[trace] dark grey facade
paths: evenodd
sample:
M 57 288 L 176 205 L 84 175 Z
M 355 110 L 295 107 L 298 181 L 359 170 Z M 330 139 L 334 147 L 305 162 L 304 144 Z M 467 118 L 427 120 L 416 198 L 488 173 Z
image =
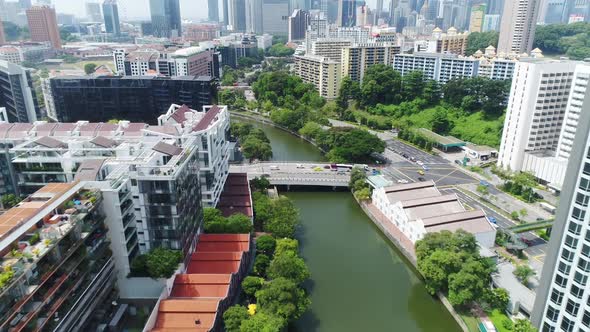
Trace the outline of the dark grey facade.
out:
M 356 0 L 338 0 L 338 13 L 337 22 L 338 26 L 345 27 L 352 27 L 356 25 Z
M 0 107 L 5 107 L 6 109 L 9 122 L 32 122 L 41 118 L 40 110 L 38 104 L 30 73 L 24 68 L 15 64 L 0 60 Z
M 150 7 L 151 19 L 153 31 L 153 35 L 159 37 L 171 38 L 172 37 L 178 37 L 182 36 L 180 9 L 179 0 L 150 0 Z
M 116 35 L 120 35 L 120 28 L 118 12 L 118 6 L 116 0 L 105 0 L 102 6 L 103 10 L 104 19 L 105 25 L 105 30 L 107 33 L 111 33 Z
M 194 109 L 200 109 L 204 105 L 214 104 L 217 98 L 217 83 L 213 77 L 205 76 L 197 77 L 193 76 L 171 77 L 133 77 L 104 76 L 100 77 L 59 77 L 51 79 L 50 83 L 58 121 L 63 122 L 75 122 L 81 120 L 87 120 L 91 122 L 104 122 L 112 119 L 127 120 L 135 122 L 143 122 L 151 124 L 157 124 L 157 117 L 166 112 L 172 103 L 179 104 L 184 104 Z

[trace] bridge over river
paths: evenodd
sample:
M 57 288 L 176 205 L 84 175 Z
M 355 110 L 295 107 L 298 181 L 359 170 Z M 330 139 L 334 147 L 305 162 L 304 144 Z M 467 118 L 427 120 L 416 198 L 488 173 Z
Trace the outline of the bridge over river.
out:
M 247 173 L 249 180 L 256 177 L 265 176 L 272 185 L 283 185 L 288 186 L 292 185 L 313 186 L 347 187 L 350 179 L 350 172 L 337 172 L 325 167 L 329 167 L 330 163 L 321 163 L 317 162 L 313 163 L 305 162 L 264 162 L 260 163 L 243 165 L 230 165 L 230 173 Z

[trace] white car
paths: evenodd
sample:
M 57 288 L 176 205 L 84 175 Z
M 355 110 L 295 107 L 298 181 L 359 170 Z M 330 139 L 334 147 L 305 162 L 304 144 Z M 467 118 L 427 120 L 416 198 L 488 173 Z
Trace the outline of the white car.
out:
M 400 179 L 396 181 L 398 182 L 396 183 L 405 184 L 409 183 L 409 181 L 404 179 Z
M 424 164 L 423 162 L 418 160 L 419 161 L 416 161 L 417 164 L 421 166 Z
M 306 167 L 302 164 L 297 164 L 296 167 L 298 169 L 302 169 Z

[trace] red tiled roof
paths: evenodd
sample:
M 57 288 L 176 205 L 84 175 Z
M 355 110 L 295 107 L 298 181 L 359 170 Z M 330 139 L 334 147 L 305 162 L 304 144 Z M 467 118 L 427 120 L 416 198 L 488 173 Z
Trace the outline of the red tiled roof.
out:
M 229 274 L 237 272 L 239 270 L 240 262 L 241 261 L 192 261 L 187 269 L 187 273 L 195 274 L 204 273 Z
M 164 331 L 208 331 L 213 327 L 220 299 L 167 299 L 160 302 L 157 320 L 153 331 L 163 332 Z
M 246 173 L 233 173 L 228 176 L 216 208 L 217 208 L 221 211 L 223 216 L 227 217 L 233 214 L 241 213 L 250 217 L 253 217 L 253 210 L 251 205 L 251 201 L 249 185 Z
M 176 110 L 171 114 L 171 118 L 175 120 L 177 123 L 182 124 L 186 119 L 185 113 L 186 115 L 186 113 L 191 111 L 189 107 L 186 105 L 182 105 L 181 107 Z
M 219 114 L 222 109 L 217 106 L 218 105 L 213 105 L 206 113 L 203 117 L 199 123 L 194 126 L 193 127 L 193 131 L 199 131 L 207 129 L 210 124 L 214 121 L 215 117 Z

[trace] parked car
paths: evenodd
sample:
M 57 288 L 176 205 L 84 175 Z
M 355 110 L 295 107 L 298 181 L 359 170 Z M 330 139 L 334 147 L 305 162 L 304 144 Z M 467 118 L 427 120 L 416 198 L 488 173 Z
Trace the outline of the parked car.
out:
M 480 183 L 480 185 L 487 187 L 489 186 L 489 183 L 487 181 L 483 180 L 481 180 Z
M 330 165 L 326 165 L 322 167 L 325 169 L 331 169 L 331 166 Z
M 539 217 L 535 219 L 537 220 L 535 221 L 542 221 L 546 219 Z
M 422 165 L 423 170 L 428 171 L 429 169 L 430 168 L 426 165 Z
M 297 164 L 296 167 L 298 169 L 302 169 L 306 167 L 302 164 Z
M 423 177 L 418 177 L 418 180 L 422 182 L 426 181 L 427 180 Z
M 415 162 L 416 160 L 416 158 L 414 157 L 410 157 L 410 161 Z
M 457 164 L 462 166 L 463 164 L 461 160 L 455 160 L 454 162 Z
M 402 156 L 407 159 L 408 158 L 410 157 L 405 153 L 403 153 Z
M 279 170 L 279 166 L 273 165 L 271 167 L 270 165 L 270 170 Z
M 417 164 L 421 166 L 425 164 L 423 162 L 418 160 L 419 161 L 416 161 Z
M 424 175 L 425 174 L 423 170 L 418 170 L 417 173 L 421 175 Z
M 526 238 L 522 237 L 520 238 L 522 242 L 523 242 L 527 245 L 530 246 L 534 244 L 533 240 L 528 239 Z
M 396 181 L 398 182 L 396 183 L 405 184 L 409 183 L 409 181 L 404 179 L 400 179 Z

